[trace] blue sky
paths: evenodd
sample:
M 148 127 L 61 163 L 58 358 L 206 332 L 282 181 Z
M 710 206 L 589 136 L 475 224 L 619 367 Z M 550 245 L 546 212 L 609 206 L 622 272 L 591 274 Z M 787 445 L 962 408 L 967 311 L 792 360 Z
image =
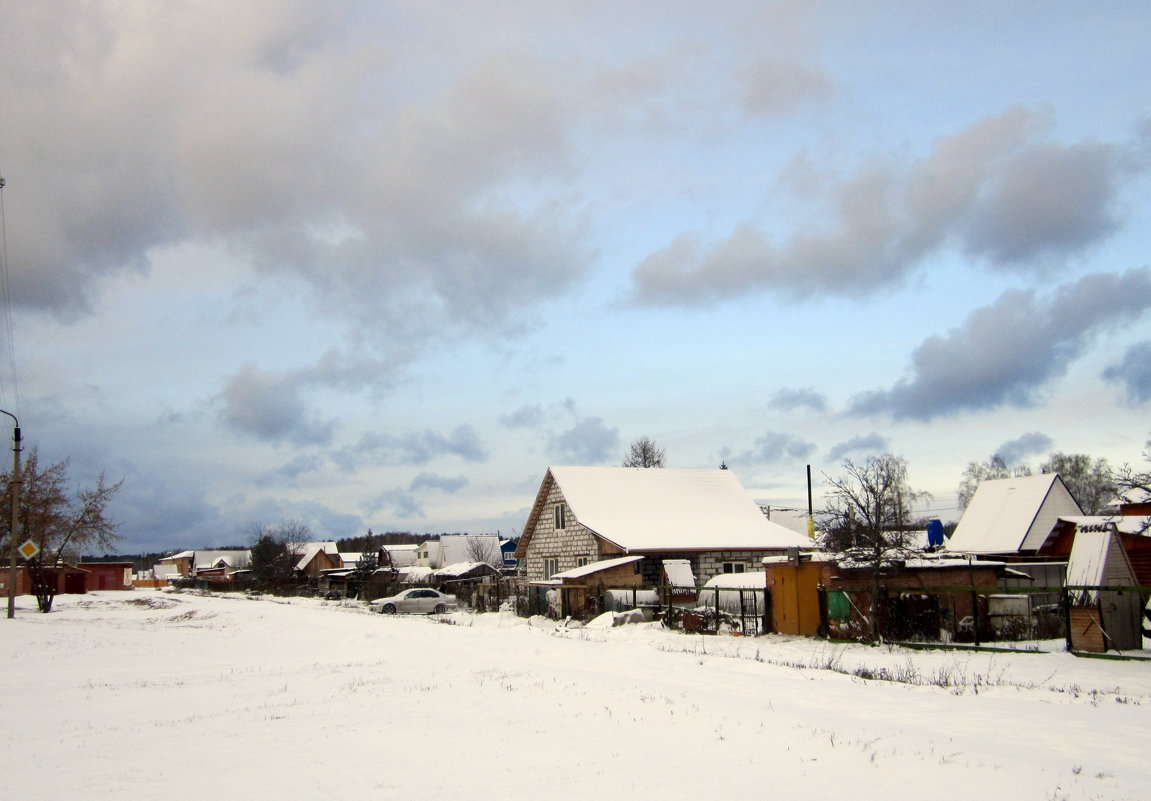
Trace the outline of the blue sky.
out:
M 0 370 L 0 401 L 20 416 L 28 442 L 50 459 L 70 457 L 75 478 L 125 478 L 115 509 L 126 551 L 244 542 L 251 525 L 301 518 L 322 538 L 377 530 L 518 532 L 548 464 L 619 464 L 630 441 L 645 434 L 666 447 L 669 467 L 730 466 L 757 500 L 778 505 L 805 504 L 804 468 L 837 476 L 842 459 L 891 452 L 908 458 L 913 486 L 935 495 L 929 509 L 951 520 L 963 467 L 1000 451 L 1034 467 L 1052 450 L 1136 462 L 1151 429 L 1149 222 L 1151 12 L 1144 3 L 632 3 L 269 3 L 43 4 L 0 9 L 0 136 L 14 361 Z

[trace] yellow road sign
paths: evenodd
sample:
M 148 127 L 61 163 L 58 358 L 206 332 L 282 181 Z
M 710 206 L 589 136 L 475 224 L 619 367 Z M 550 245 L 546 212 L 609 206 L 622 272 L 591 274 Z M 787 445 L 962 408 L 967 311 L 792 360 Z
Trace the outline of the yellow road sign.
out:
M 40 549 L 35 543 L 29 540 L 19 546 L 18 551 L 20 555 L 27 560 L 30 560 L 38 554 Z

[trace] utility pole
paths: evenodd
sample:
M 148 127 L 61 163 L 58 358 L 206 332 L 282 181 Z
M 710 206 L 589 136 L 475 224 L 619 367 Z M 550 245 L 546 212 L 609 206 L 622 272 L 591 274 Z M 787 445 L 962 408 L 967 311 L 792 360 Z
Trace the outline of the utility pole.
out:
M 15 423 L 13 435 L 13 467 L 10 484 L 11 502 L 10 547 L 10 559 L 8 583 L 8 595 L 7 618 L 12 620 L 15 615 L 15 601 L 17 577 L 17 568 L 19 525 L 19 503 L 22 483 L 20 469 L 21 431 L 18 419 L 11 413 L 1 409 L 0 412 L 12 418 Z

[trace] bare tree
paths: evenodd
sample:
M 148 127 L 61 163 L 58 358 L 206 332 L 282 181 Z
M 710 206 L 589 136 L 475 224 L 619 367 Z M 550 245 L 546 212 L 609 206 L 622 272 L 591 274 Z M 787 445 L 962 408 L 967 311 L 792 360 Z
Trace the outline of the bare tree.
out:
M 965 469 L 957 493 L 958 504 L 960 511 L 965 510 L 975 493 L 980 483 L 986 480 L 1025 476 L 1031 475 L 1031 468 L 1022 465 L 1008 466 L 1000 455 L 994 454 L 983 462 L 970 462 Z
M 29 564 L 29 573 L 40 611 L 50 612 L 57 589 L 57 570 L 65 560 L 78 558 L 86 549 L 109 549 L 118 538 L 117 524 L 107 516 L 107 506 L 124 481 L 108 484 L 102 472 L 97 479 L 95 486 L 69 492 L 69 460 L 63 460 L 43 468 L 39 464 L 38 449 L 32 448 L 22 469 L 19 516 L 22 535 L 36 544 L 41 552 Z M 5 492 L 2 528 L 4 542 L 12 535 L 9 530 L 11 494 Z M 7 486 L 11 481 L 10 473 L 0 474 L 0 480 Z
M 1113 473 L 1113 492 L 1121 498 L 1127 501 L 1137 503 L 1144 503 L 1151 502 L 1151 439 L 1148 439 L 1142 455 L 1146 466 L 1144 470 L 1139 470 L 1126 464 Z M 1144 520 L 1143 527 L 1144 532 L 1151 528 L 1151 516 Z
M 870 458 L 861 465 L 849 459 L 843 461 L 844 474 L 834 479 L 823 474 L 829 488 L 821 514 L 824 533 L 822 545 L 828 550 L 836 552 L 872 570 L 872 587 L 868 621 L 873 640 L 879 639 L 878 618 L 878 600 L 882 571 L 897 560 L 905 558 L 912 552 L 913 537 L 911 507 L 917 501 L 930 499 L 930 493 L 913 491 L 908 483 L 907 464 L 903 458 L 887 454 Z
M 665 456 L 665 449 L 657 447 L 655 441 L 644 435 L 631 443 L 629 451 L 621 466 L 628 467 L 651 468 L 664 468 Z
M 1103 509 L 1115 496 L 1114 480 L 1110 466 L 1105 459 L 1094 459 L 1085 454 L 1065 454 L 1057 452 L 1050 455 L 1040 467 L 1042 474 L 1058 473 L 1085 514 L 1090 515 L 1100 514 Z
M 503 557 L 498 536 L 494 535 L 471 535 L 466 541 L 466 551 L 469 561 L 485 563 L 498 569 L 503 566 Z

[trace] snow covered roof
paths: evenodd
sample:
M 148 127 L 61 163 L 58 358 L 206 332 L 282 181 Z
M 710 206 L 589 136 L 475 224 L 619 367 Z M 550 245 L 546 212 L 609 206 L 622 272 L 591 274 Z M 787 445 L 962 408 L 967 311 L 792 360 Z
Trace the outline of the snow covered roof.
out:
M 495 535 L 443 535 L 439 541 L 443 554 L 443 562 L 445 566 L 467 561 L 483 561 L 490 560 L 498 563 L 502 561 L 499 537 Z
M 295 545 L 301 554 L 300 558 L 296 565 L 296 570 L 302 570 L 321 552 L 333 557 L 339 557 L 338 544 L 331 540 L 330 542 L 317 542 L 299 543 Z
M 166 562 L 171 560 L 184 559 L 190 559 L 194 557 L 195 551 L 187 550 L 160 559 L 159 562 Z
M 562 467 L 549 467 L 519 549 L 524 549 L 535 521 L 542 512 L 551 480 L 557 483 L 576 522 L 608 541 L 628 551 L 736 550 L 778 549 L 810 545 L 808 538 L 769 521 L 730 470 L 599 467 Z
M 696 583 L 695 577 L 691 567 L 690 561 L 685 559 L 666 559 L 662 561 L 662 566 L 670 584 L 676 587 L 695 587 Z
M 980 554 L 1034 551 L 1043 543 L 1060 517 L 1082 515 L 1082 511 L 1057 474 L 1041 474 L 983 481 L 976 490 L 947 546 L 950 551 Z
M 558 579 L 574 579 L 579 578 L 616 567 L 640 561 L 645 557 L 638 556 L 627 556 L 592 562 L 580 567 L 554 574 L 551 578 Z
M 477 561 L 464 561 L 446 565 L 445 567 L 433 570 L 433 574 L 438 577 L 456 577 L 466 575 L 478 569 L 486 567 L 491 567 L 487 562 Z
M 731 589 L 762 589 L 766 587 L 766 576 L 765 571 L 759 570 L 740 573 L 726 573 L 715 575 L 704 584 L 702 589 L 726 588 Z
M 424 566 L 413 566 L 401 567 L 396 571 L 402 582 L 411 583 L 427 579 L 434 572 L 432 568 Z
M 1076 535 L 1067 566 L 1066 585 L 1071 586 L 1087 586 L 1110 585 L 1129 586 L 1138 583 L 1126 552 L 1112 531 L 1079 531 Z M 1098 592 L 1093 591 L 1082 591 L 1075 594 L 1079 603 L 1095 603 Z
M 1127 534 L 1139 534 L 1143 532 L 1145 519 L 1139 516 L 1110 515 L 1112 516 L 1060 516 L 1059 520 L 1076 524 L 1076 532 L 1091 531 L 1108 531 L 1113 530 Z
M 247 567 L 250 562 L 250 550 L 198 550 L 193 552 L 193 565 L 195 569 L 206 569 L 223 566 L 232 567 Z

